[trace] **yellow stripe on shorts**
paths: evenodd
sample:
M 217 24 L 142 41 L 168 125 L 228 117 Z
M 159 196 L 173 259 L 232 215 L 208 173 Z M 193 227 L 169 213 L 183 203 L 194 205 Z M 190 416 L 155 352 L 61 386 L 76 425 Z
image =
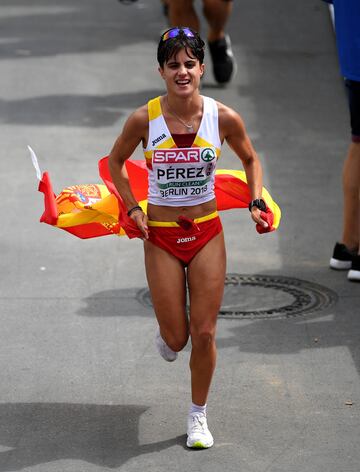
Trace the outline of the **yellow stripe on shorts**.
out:
M 148 226 L 159 227 L 180 227 L 180 226 L 177 222 L 165 221 L 160 221 L 148 220 Z M 194 223 L 201 223 L 215 218 L 218 216 L 218 212 L 216 211 L 209 214 L 199 218 L 194 219 Z

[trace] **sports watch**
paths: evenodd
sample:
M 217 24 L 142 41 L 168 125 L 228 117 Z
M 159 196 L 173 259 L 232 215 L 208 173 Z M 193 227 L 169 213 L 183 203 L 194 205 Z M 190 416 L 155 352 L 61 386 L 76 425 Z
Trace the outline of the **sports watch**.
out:
M 253 199 L 249 204 L 249 209 L 250 213 L 251 211 L 254 206 L 258 208 L 262 211 L 266 211 L 266 204 L 264 200 L 262 199 Z

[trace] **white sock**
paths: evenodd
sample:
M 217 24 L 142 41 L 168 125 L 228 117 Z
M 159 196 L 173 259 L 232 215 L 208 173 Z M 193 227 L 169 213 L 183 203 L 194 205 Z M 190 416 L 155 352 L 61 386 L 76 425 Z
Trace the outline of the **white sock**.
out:
M 190 409 L 189 414 L 196 413 L 203 413 L 206 417 L 206 410 L 207 404 L 206 404 L 202 406 L 197 405 L 193 403 L 191 403 L 191 405 Z

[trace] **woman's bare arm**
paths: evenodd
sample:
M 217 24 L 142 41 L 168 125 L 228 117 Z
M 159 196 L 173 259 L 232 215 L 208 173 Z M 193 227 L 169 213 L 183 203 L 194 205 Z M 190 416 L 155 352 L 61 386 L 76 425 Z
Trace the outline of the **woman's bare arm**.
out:
M 218 102 L 219 110 L 220 138 L 226 140 L 230 147 L 242 161 L 251 195 L 252 200 L 261 198 L 263 185 L 262 176 L 262 169 L 260 161 L 246 132 L 245 126 L 239 114 L 230 108 Z M 264 227 L 268 226 L 266 222 L 261 217 L 261 212 L 257 207 L 253 207 L 251 213 L 253 220 Z
M 109 170 L 115 186 L 123 200 L 128 210 L 138 205 L 131 189 L 125 165 L 125 161 L 130 157 L 140 143 L 146 141 L 148 131 L 148 121 L 147 106 L 145 105 L 134 112 L 127 120 L 109 155 Z M 131 213 L 131 218 L 135 221 L 146 239 L 148 237 L 147 218 L 141 210 L 137 210 Z

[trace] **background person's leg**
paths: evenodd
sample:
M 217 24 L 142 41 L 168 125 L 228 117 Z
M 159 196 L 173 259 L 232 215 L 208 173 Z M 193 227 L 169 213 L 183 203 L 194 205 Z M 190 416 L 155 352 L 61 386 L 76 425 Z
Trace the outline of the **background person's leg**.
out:
M 203 11 L 204 15 L 207 20 L 208 24 L 208 29 L 207 38 L 209 42 L 215 41 L 224 37 L 225 35 L 225 29 L 226 25 L 231 13 L 232 9 L 232 1 L 216 0 L 203 0 Z
M 343 169 L 343 194 L 344 198 L 343 215 L 343 226 L 342 243 L 346 245 L 349 249 L 359 249 L 359 228 L 360 224 L 359 215 L 359 203 L 360 181 L 360 143 L 351 143 L 348 152 Z
M 359 227 L 359 203 L 360 181 L 360 82 L 352 80 L 345 79 L 345 85 L 348 97 L 350 116 L 350 121 L 352 137 L 352 142 L 349 147 L 348 153 L 343 168 L 343 190 L 344 198 L 343 221 L 343 231 L 342 242 L 350 249 L 359 249 L 359 238 L 360 234 Z
M 348 279 L 352 281 L 360 282 L 360 200 L 360 142 L 353 142 L 350 146 L 347 158 L 344 165 L 343 180 L 344 204 L 344 215 L 343 238 L 344 243 L 349 247 L 357 248 L 357 254 L 352 258 L 351 267 L 348 273 Z
M 348 274 L 349 280 L 360 280 L 360 248 L 359 244 L 360 232 L 360 205 L 359 201 L 360 195 L 360 82 L 347 79 L 345 79 L 345 85 L 348 99 L 352 140 L 343 167 L 342 178 L 343 200 L 343 229 L 341 243 L 336 243 L 330 263 L 330 267 L 337 269 L 351 269 Z
M 208 31 L 207 36 L 210 54 L 211 54 L 213 66 L 213 71 L 215 79 L 218 83 L 225 83 L 229 82 L 233 75 L 235 67 L 233 55 L 231 48 L 231 44 L 229 36 L 225 34 L 225 27 L 226 25 L 232 10 L 232 1 L 216 0 L 203 0 L 203 11 L 208 23 Z
M 187 26 L 199 32 L 200 26 L 199 20 L 196 12 L 193 5 L 193 0 L 181 0 L 183 1 L 175 0 L 167 0 L 168 10 L 168 15 L 169 21 L 171 26 Z

